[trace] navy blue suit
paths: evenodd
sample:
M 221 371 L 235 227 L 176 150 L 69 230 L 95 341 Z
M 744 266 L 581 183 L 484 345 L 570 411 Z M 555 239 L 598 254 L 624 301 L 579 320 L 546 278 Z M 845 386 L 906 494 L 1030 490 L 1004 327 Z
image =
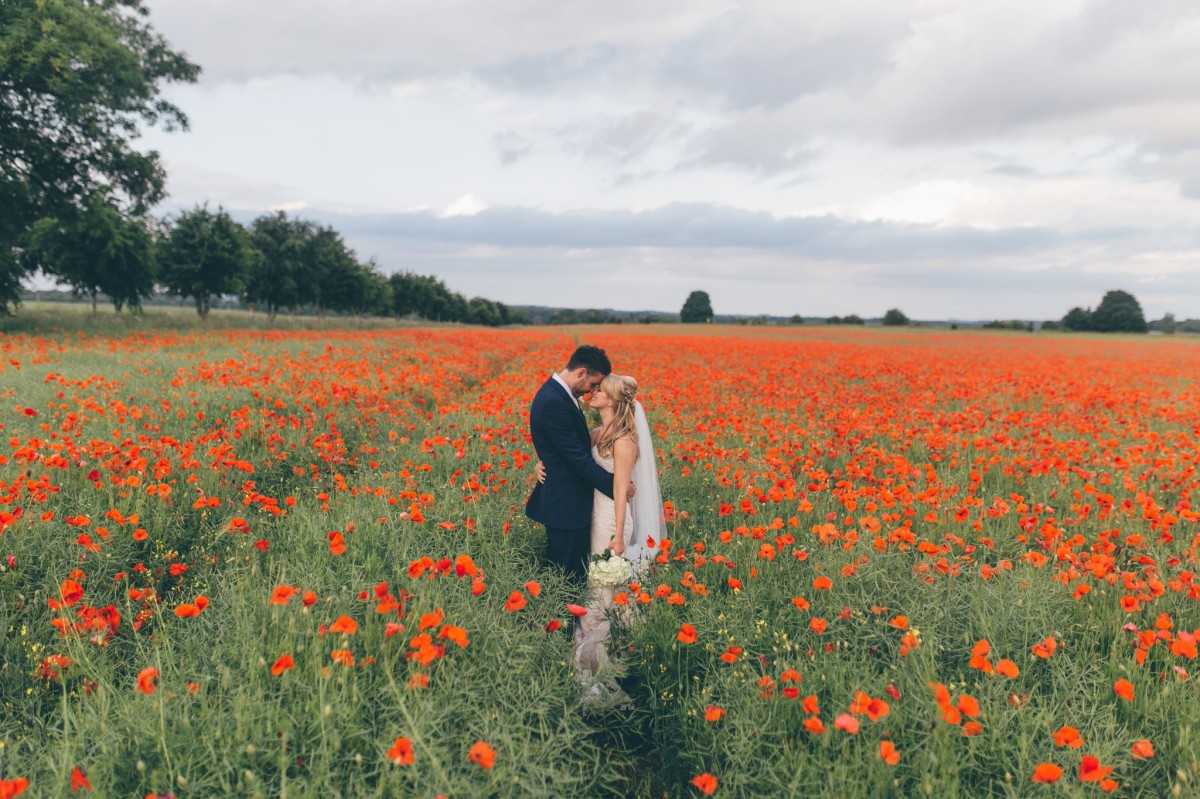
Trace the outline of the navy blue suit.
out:
M 546 482 L 536 484 L 526 504 L 526 516 L 547 527 L 547 559 L 562 566 L 572 577 L 581 578 L 585 575 L 585 564 L 590 554 L 590 534 L 594 489 L 611 497 L 613 493 L 613 475 L 594 462 L 587 425 L 575 399 L 552 376 L 536 393 L 530 409 L 530 427 L 533 444 L 547 472 Z

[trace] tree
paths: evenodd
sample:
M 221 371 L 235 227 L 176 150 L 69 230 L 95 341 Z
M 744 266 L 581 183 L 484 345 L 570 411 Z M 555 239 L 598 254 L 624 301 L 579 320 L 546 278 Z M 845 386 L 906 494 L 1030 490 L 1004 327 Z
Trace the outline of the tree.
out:
M 260 217 L 253 222 L 250 230 L 251 240 L 260 255 L 247 277 L 244 292 L 244 300 L 252 306 L 265 308 L 272 321 L 281 309 L 294 310 L 300 303 L 301 293 L 299 281 L 304 273 L 309 244 L 315 230 L 312 223 L 290 219 L 282 212 Z
M 882 324 L 886 326 L 907 326 L 910 322 L 908 318 L 903 312 L 896 308 L 892 308 L 887 311 L 883 317 Z
M 794 314 L 789 320 L 789 324 L 794 325 L 802 325 L 805 323 L 803 315 L 798 314 Z
M 204 207 L 198 206 L 191 211 L 182 213 L 168 228 L 160 249 L 160 282 L 173 294 L 194 299 L 196 310 L 201 319 L 207 319 L 213 297 L 225 294 L 239 294 L 244 290 L 246 277 L 256 265 L 256 260 L 261 257 L 252 244 L 249 234 L 221 208 L 215 214 Z
M 127 303 L 134 310 L 140 309 L 141 299 L 152 295 L 154 286 L 154 245 L 152 235 L 144 219 L 126 217 L 107 199 L 94 195 L 85 200 L 83 209 L 64 219 L 53 218 L 43 219 L 34 224 L 29 236 L 28 255 L 45 272 L 70 285 L 76 295 L 90 296 L 92 303 L 92 313 L 96 314 L 98 295 L 103 294 L 109 296 L 118 314 Z
M 1157 322 L 1158 329 L 1163 333 L 1168 335 L 1172 335 L 1176 333 L 1178 327 L 1176 319 L 1173 313 L 1166 313 L 1162 319 Z
M 1092 314 L 1091 322 L 1093 330 L 1101 332 L 1147 332 L 1147 326 L 1140 303 L 1132 294 L 1121 290 L 1111 290 L 1106 292 L 1100 304 Z
M 680 319 L 682 323 L 711 323 L 713 319 L 713 312 L 709 295 L 703 291 L 693 291 L 688 296 L 680 312 Z
M 112 197 L 120 209 L 138 217 L 163 197 L 165 176 L 157 153 L 134 150 L 140 124 L 162 124 L 167 130 L 187 128 L 185 114 L 160 96 L 160 83 L 196 80 L 200 68 L 175 51 L 146 23 L 147 11 L 142 0 L 6 0 L 0 3 L 0 314 L 17 301 L 21 277 L 29 264 L 18 256 L 38 218 L 66 218 L 92 195 Z
M 1087 331 L 1092 329 L 1092 313 L 1090 308 L 1086 309 L 1076 306 L 1071 309 L 1061 320 L 1061 325 L 1064 329 L 1072 331 Z

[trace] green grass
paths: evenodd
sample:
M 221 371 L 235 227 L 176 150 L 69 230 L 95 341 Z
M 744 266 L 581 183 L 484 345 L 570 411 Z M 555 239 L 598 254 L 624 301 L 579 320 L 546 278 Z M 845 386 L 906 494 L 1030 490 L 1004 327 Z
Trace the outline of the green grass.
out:
M 982 356 L 936 336 L 865 332 L 828 342 L 815 330 L 762 342 L 738 329 L 691 337 L 658 327 L 591 330 L 230 333 L 164 326 L 158 335 L 8 341 L 0 381 L 0 511 L 21 513 L 0 536 L 0 557 L 13 556 L 0 574 L 0 778 L 29 777 L 33 796 L 67 795 L 77 766 L 100 796 L 697 796 L 690 780 L 705 771 L 720 778 L 716 796 L 945 797 L 1095 796 L 1100 789 L 1074 778 L 1082 753 L 1113 767 L 1121 796 L 1196 795 L 1198 680 L 1178 680 L 1174 666 L 1194 666 L 1156 645 L 1143 669 L 1135 665 L 1127 620 L 1146 630 L 1164 612 L 1180 631 L 1200 625 L 1196 600 L 1172 588 L 1138 614 L 1121 611 L 1122 587 L 1097 581 L 1083 600 L 1053 578 L 1058 562 L 1030 563 L 1018 513 L 984 514 L 994 497 L 1052 503 L 1064 536 L 1084 535 L 1086 552 L 1113 526 L 1149 542 L 1115 549 L 1117 572 L 1147 577 L 1149 557 L 1166 580 L 1195 567 L 1195 523 L 1180 523 L 1175 542 L 1160 541 L 1137 511 L 1087 519 L 1070 496 L 1107 468 L 1097 454 L 1087 478 L 1064 468 L 1037 473 L 1008 468 L 1048 433 L 1105 451 L 1110 436 L 1129 460 L 1140 446 L 1179 456 L 1131 489 L 1106 485 L 1120 503 L 1142 491 L 1175 503 L 1193 457 L 1186 443 L 1194 416 L 1169 417 L 1166 407 L 1188 408 L 1196 386 L 1183 377 L 1195 351 L 1157 348 L 1144 368 L 1168 389 L 1137 419 L 1115 403 L 1068 411 L 1087 389 L 1118 391 L 1128 376 L 1096 369 L 1067 396 L 1016 387 L 980 389 L 950 380 Z M 545 377 L 547 354 L 570 349 L 576 335 L 599 341 L 652 392 L 651 421 L 661 428 L 662 495 L 688 516 L 671 522 L 669 554 L 643 587 L 665 586 L 685 602 L 645 604 L 615 641 L 635 710 L 597 714 L 580 706 L 565 634 L 544 631 L 579 594 L 539 562 L 544 537 L 520 512 L 530 481 L 524 420 L 530 388 Z M 76 568 L 88 607 L 115 606 L 122 625 L 103 647 L 84 636 L 58 637 L 52 621 L 79 617 L 47 605 Z M 848 508 L 840 480 L 876 490 L 927 486 L 927 466 L 944 489 L 933 524 L 895 508 Z M 423 667 L 407 656 L 423 615 L 441 610 L 444 624 L 464 627 L 470 640 Z M 971 738 L 941 719 L 929 682 L 978 698 L 984 734 Z M 852 736 L 832 728 L 859 690 L 888 701 L 891 713 Z M 411 562 L 472 557 L 487 589 L 475 596 L 471 576 L 409 576 Z M 970 668 L 970 650 L 982 638 L 1021 669 L 1015 680 Z M 877 547 L 862 518 L 889 513 L 884 538 L 915 517 L 915 545 Z M 950 517 L 981 468 L 979 531 Z M 1074 379 L 1056 357 L 1001 350 L 1024 368 Z M 783 480 L 809 499 L 758 500 L 746 515 L 740 501 Z M 315 592 L 316 605 L 268 603 L 277 584 Z M 415 764 L 396 767 L 384 755 L 398 736 L 414 742 Z M 1057 762 L 1068 772 L 1055 787 L 1029 781 L 1038 762 Z M 1051 733 L 1069 723 L 1084 732 L 1083 750 L 1055 748 Z M 932 416 L 894 427 L 912 396 L 927 397 Z M 807 733 L 801 700 L 815 695 L 827 733 Z M 921 644 L 902 656 L 895 615 L 906 615 Z M 404 615 L 376 613 L 376 585 L 404 601 Z M 466 758 L 479 739 L 496 750 L 496 767 L 484 770 Z M 203 594 L 211 603 L 197 618 L 177 618 L 173 609 Z M 160 672 L 154 694 L 134 691 L 138 672 L 151 665 Z M 64 677 L 38 674 L 46 656 L 70 657 Z M 1062 642 L 1053 659 L 1041 660 L 1029 648 L 1050 635 Z M 984 445 L 1005 430 L 1013 439 L 993 465 Z M 1155 759 L 1133 760 L 1129 746 L 1142 737 L 1154 741 Z M 354 636 L 321 631 L 343 614 L 358 621 Z M 798 698 L 788 699 L 779 680 L 788 668 L 801 674 Z M 1048 345 L 1084 358 L 1091 343 L 1055 338 Z M 1138 700 L 1126 704 L 1112 695 L 1115 679 L 1132 681 Z M 1086 413 L 1108 420 L 1095 435 L 1072 427 Z M 529 605 L 511 614 L 502 606 L 512 591 L 524 591 Z M 1013 336 L 978 337 L 977 347 L 1016 347 Z M 895 768 L 878 757 L 885 738 L 902 752 Z M 978 566 L 1008 559 L 1013 567 L 984 580 Z M 290 653 L 296 667 L 274 677 L 270 665 Z M 939 556 L 962 569 L 957 577 L 934 570 Z M 697 628 L 695 645 L 676 638 L 683 622 Z M 935 438 L 970 422 L 949 446 Z M 330 653 L 345 649 L 356 665 L 338 665 Z M 345 538 L 345 554 L 331 552 L 331 533 Z M 704 720 L 709 705 L 727 711 L 719 722 Z M 720 658 L 730 644 L 743 649 L 732 664 Z M 113 508 L 137 524 L 105 518 Z M 100 551 L 77 543 L 86 531 Z M 288 510 L 277 517 L 263 495 Z

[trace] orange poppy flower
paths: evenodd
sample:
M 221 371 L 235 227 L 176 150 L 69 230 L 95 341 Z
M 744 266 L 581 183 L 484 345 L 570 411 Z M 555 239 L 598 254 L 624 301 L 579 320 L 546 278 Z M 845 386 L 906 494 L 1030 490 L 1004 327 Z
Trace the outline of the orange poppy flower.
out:
M 147 695 L 152 694 L 156 689 L 156 680 L 159 673 L 157 669 L 153 667 L 146 667 L 140 671 L 137 677 L 136 688 L 137 691 Z
M 415 759 L 413 746 L 411 741 L 407 738 L 403 737 L 397 737 L 392 745 L 389 749 L 386 754 L 387 759 L 393 763 L 400 766 L 408 766 L 413 764 Z
M 1079 770 L 1079 779 L 1084 782 L 1098 782 L 1108 776 L 1112 771 L 1112 767 L 1102 766 L 1098 758 L 1091 755 L 1083 755 Z
M 695 644 L 697 640 L 697 636 L 696 631 L 693 625 L 686 623 L 682 623 L 681 628 L 676 637 L 681 642 L 688 645 Z
M 1063 726 L 1053 733 L 1053 739 L 1057 747 L 1062 747 L 1079 748 L 1083 745 L 1084 741 L 1078 729 L 1070 726 Z
M 995 666 L 995 673 L 1001 675 L 1014 679 L 1020 674 L 1019 669 L 1013 661 L 1006 659 L 1000 659 Z
M 1043 763 L 1038 765 L 1035 769 L 1031 780 L 1036 783 L 1053 783 L 1057 782 L 1064 772 L 1059 766 L 1051 763 Z
M 1134 702 L 1135 693 L 1133 685 L 1128 681 L 1124 679 L 1118 679 L 1114 684 L 1113 689 L 1115 694 L 1126 701 L 1130 702 Z
M 839 729 L 851 735 L 857 735 L 859 731 L 859 724 L 858 720 L 848 713 L 843 713 L 836 717 L 834 724 L 835 728 Z
M 78 766 L 75 766 L 72 771 L 70 782 L 72 793 L 76 793 L 80 790 L 92 791 L 92 787 L 88 779 Z
M 1131 750 L 1134 759 L 1146 759 L 1153 758 L 1155 754 L 1153 744 L 1147 739 L 1141 739 L 1133 744 Z
M 1034 644 L 1031 648 L 1033 654 L 1038 657 L 1046 659 L 1050 658 L 1056 650 L 1057 646 L 1057 642 L 1055 638 L 1051 636 L 1046 638 L 1044 641 Z
M 473 744 L 468 754 L 468 758 L 484 769 L 490 769 L 494 766 L 496 754 L 492 748 L 486 743 L 480 740 Z
M 898 764 L 900 760 L 900 753 L 892 742 L 887 740 L 880 741 L 880 757 L 889 765 L 894 766 Z
M 272 666 L 271 671 L 274 676 L 278 676 L 284 672 L 294 667 L 294 660 L 291 654 L 284 654 L 278 658 Z
M 273 590 L 269 604 L 280 605 L 287 605 L 291 597 L 300 592 L 299 589 L 289 585 L 276 585 Z
M 354 619 L 348 616 L 343 615 L 338 617 L 328 630 L 333 633 L 339 633 L 347 635 L 353 635 L 357 633 L 358 625 Z
M 706 772 L 696 776 L 691 780 L 691 784 L 705 795 L 712 795 L 718 786 L 718 779 L 714 776 Z
M 504 604 L 504 609 L 509 612 L 516 612 L 526 607 L 528 602 L 524 594 L 518 590 L 514 590 L 507 599 Z
M 705 721 L 712 722 L 720 721 L 726 714 L 726 710 L 720 707 L 711 705 L 706 707 L 705 712 Z

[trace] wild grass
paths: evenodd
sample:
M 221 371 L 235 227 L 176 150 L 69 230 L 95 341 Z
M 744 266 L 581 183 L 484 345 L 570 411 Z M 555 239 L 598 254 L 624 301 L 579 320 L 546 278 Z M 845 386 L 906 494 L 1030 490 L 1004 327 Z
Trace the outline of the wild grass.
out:
M 1200 766 L 1195 739 L 1200 700 L 1192 662 L 1160 637 L 1136 663 L 1136 631 L 1168 630 L 1173 641 L 1200 625 L 1194 579 L 1198 522 L 1187 514 L 1195 479 L 1199 349 L 1189 342 L 976 336 L 972 347 L 946 333 L 908 336 L 861 331 L 832 342 L 804 329 L 786 336 L 609 328 L 573 330 L 190 331 L 8 339 L 0 366 L 0 779 L 30 778 L 32 795 L 68 795 L 76 767 L 101 796 L 693 796 L 697 774 L 717 776 L 716 796 L 945 797 L 1094 796 L 1101 788 L 1077 777 L 1083 755 L 1099 757 L 1123 796 L 1195 795 Z M 530 481 L 527 400 L 579 337 L 602 344 L 644 386 L 672 519 L 657 568 L 628 592 L 635 619 L 614 641 L 635 709 L 597 714 L 580 703 L 566 634 L 546 630 L 580 594 L 540 562 L 543 534 L 521 514 Z M 978 700 L 981 735 L 946 720 L 929 684 Z M 82 609 L 113 606 L 120 627 L 60 635 L 53 623 L 84 624 Z M 986 638 L 991 663 L 1010 658 L 1020 671 L 1012 678 L 971 667 L 972 649 Z M 850 708 L 858 691 L 889 704 L 877 722 Z M 50 607 L 67 579 L 82 585 L 83 598 L 63 610 Z M 1067 773 L 1053 786 L 1031 782 L 1039 763 L 1058 763 Z M 386 754 L 398 737 L 412 742 L 414 763 L 397 766 Z M 1053 732 L 1076 726 L 1086 742 L 1080 750 L 1055 746 Z M 479 740 L 496 752 L 490 769 L 467 757 Z M 139 672 L 157 669 L 154 692 L 136 691 Z M 193 618 L 174 613 L 202 595 L 209 605 Z M 419 635 L 445 650 L 422 664 Z M 299 590 L 285 605 L 269 602 L 277 585 Z M 856 715 L 857 735 L 834 728 L 839 714 Z M 450 625 L 466 631 L 466 647 L 438 635 Z M 1134 684 L 1133 703 L 1113 694 L 1118 678 Z M 1155 757 L 1135 759 L 1132 744 L 1152 740 Z M 357 622 L 353 635 L 329 630 L 342 615 Z M 879 757 L 885 739 L 901 753 L 895 766 Z M 1058 648 L 1045 660 L 1031 650 L 1049 637 Z M 295 665 L 276 676 L 271 666 L 285 654 Z M 827 730 L 817 735 L 803 725 L 816 715 Z M 694 626 L 696 643 L 681 641 L 682 624 Z M 514 591 L 526 606 L 504 609 Z

